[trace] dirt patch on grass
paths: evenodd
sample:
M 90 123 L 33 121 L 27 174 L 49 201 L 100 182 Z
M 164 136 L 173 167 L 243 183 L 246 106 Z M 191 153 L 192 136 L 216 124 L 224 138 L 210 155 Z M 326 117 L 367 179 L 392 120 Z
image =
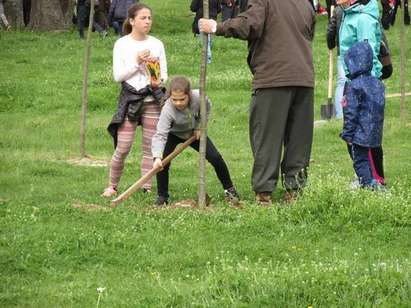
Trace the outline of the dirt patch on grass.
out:
M 169 205 L 170 206 L 168 206 L 164 208 L 175 209 L 183 208 L 186 209 L 196 209 L 207 210 L 211 210 L 213 207 L 211 203 L 211 200 L 207 200 L 207 205 L 204 207 L 200 207 L 197 202 L 196 200 L 190 199 L 186 199 L 184 200 L 178 201 Z
M 99 211 L 103 211 L 106 212 L 111 211 L 111 208 L 109 207 L 96 204 L 87 204 L 75 203 L 71 205 L 73 206 L 71 207 L 78 209 L 91 212 Z
M 78 158 L 66 160 L 68 161 L 66 162 L 72 165 L 80 166 L 99 167 L 106 167 L 109 165 L 109 161 L 108 160 L 104 160 L 91 157 L 86 157 L 82 158 Z

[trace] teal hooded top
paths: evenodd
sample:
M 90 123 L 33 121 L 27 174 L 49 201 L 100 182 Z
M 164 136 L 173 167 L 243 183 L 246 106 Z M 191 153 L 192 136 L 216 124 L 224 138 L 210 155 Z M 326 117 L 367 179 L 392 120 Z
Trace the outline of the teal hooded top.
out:
M 377 0 L 370 0 L 366 5 L 357 3 L 352 5 L 344 10 L 344 14 L 339 33 L 340 55 L 343 59 L 347 50 L 357 42 L 367 40 L 371 46 L 373 51 L 373 67 L 371 72 L 373 76 L 380 77 L 382 66 L 378 59 L 382 34 L 379 22 L 379 10 Z M 348 70 L 344 62 L 344 69 L 348 75 Z

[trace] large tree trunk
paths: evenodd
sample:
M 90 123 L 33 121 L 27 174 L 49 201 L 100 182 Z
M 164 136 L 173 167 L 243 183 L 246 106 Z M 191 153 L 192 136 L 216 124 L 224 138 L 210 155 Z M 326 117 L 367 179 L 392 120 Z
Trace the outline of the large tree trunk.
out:
M 66 30 L 72 25 L 71 21 L 73 14 L 74 0 L 37 0 L 32 2 L 29 27 L 36 30 L 49 30 L 53 31 L 60 30 Z
M 23 5 L 22 0 L 4 0 L 3 2 L 4 6 L 5 14 L 10 25 L 14 28 L 20 29 L 24 27 L 23 10 Z

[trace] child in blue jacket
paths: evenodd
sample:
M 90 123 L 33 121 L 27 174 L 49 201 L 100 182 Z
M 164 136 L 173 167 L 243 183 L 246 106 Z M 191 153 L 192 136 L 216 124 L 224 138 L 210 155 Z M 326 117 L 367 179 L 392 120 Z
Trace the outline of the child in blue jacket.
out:
M 377 0 L 337 0 L 337 4 L 342 6 L 344 9 L 343 17 L 339 32 L 339 42 L 340 58 L 344 59 L 345 54 L 349 48 L 353 46 L 355 43 L 367 40 L 373 51 L 373 64 L 371 74 L 378 78 L 382 78 L 382 65 L 378 58 L 381 45 L 381 28 L 379 22 L 379 9 Z M 385 184 L 385 179 L 383 161 L 383 147 L 379 146 L 370 149 L 370 160 L 372 165 L 374 176 L 381 184 Z M 348 74 L 348 69 L 344 67 L 346 74 Z M 351 147 L 349 151 L 351 156 Z
M 347 68 L 349 72 L 347 76 L 351 81 L 347 83 L 345 101 L 343 105 L 344 119 L 344 124 L 341 138 L 348 144 L 351 149 L 351 153 L 354 169 L 359 180 L 361 187 L 366 187 L 374 189 L 379 189 L 383 188 L 373 169 L 372 157 L 369 153 L 372 148 L 381 147 L 383 131 L 385 96 L 385 91 L 383 83 L 376 77 L 371 74 L 373 66 L 373 52 L 370 44 L 366 41 L 362 41 L 354 44 L 345 54 L 344 59 Z

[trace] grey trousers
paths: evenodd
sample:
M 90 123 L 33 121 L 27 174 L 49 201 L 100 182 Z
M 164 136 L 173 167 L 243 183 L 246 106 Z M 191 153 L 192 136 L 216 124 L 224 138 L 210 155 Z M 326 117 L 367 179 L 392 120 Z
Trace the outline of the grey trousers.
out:
M 252 187 L 255 192 L 273 192 L 278 182 L 280 166 L 283 179 L 283 187 L 288 190 L 297 190 L 305 187 L 307 176 L 307 169 L 310 159 L 313 136 L 313 88 L 305 87 L 280 87 L 276 88 L 257 89 L 253 92 L 250 109 L 249 128 L 249 134 L 254 160 L 252 175 Z

